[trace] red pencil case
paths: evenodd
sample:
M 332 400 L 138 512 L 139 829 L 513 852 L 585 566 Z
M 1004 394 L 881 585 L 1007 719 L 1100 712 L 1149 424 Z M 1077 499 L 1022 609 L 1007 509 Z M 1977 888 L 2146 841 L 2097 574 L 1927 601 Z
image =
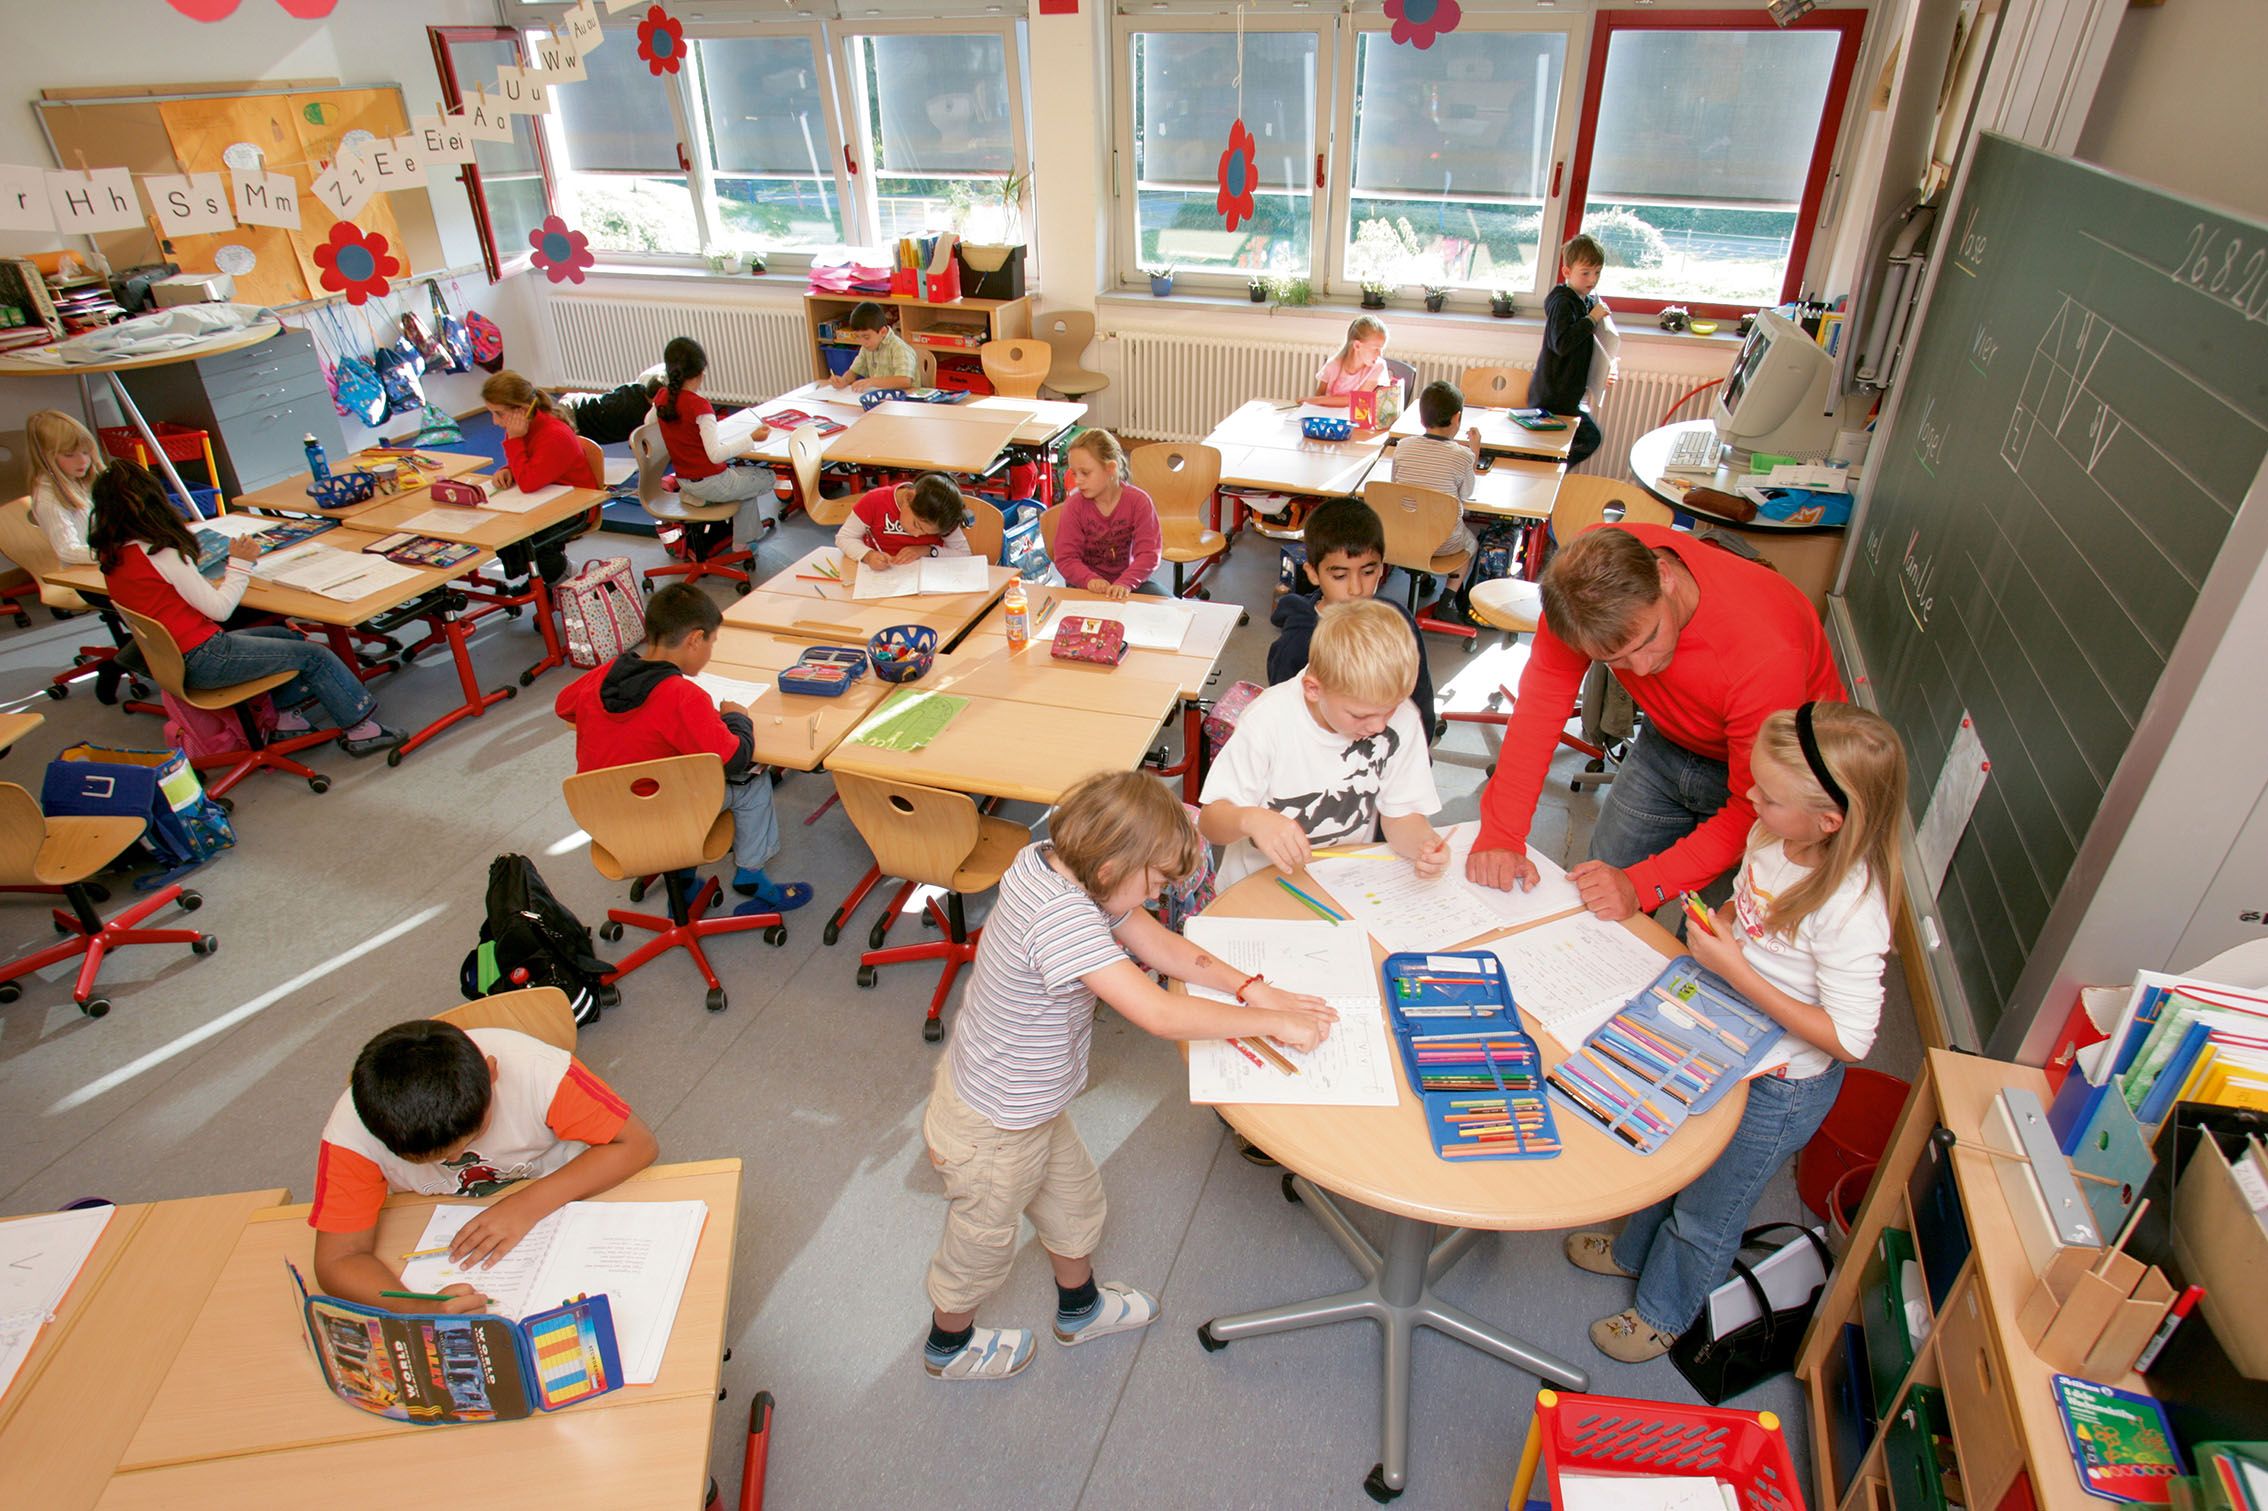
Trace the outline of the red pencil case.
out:
M 437 504 L 477 507 L 487 502 L 488 494 L 480 483 L 460 478 L 443 478 L 435 481 L 430 487 L 430 496 Z
M 1056 659 L 1079 661 L 1114 667 L 1121 661 L 1126 650 L 1125 629 L 1120 621 L 1093 617 L 1074 616 L 1064 619 L 1058 626 L 1053 643 L 1052 656 Z

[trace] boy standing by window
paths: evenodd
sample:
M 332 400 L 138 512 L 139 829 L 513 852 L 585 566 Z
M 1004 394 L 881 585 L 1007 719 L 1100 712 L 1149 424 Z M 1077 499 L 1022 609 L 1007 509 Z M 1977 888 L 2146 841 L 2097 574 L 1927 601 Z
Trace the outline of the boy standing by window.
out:
M 1528 403 L 1557 415 L 1578 415 L 1577 432 L 1566 462 L 1571 469 L 1589 458 L 1603 441 L 1603 433 L 1584 402 L 1599 327 L 1612 313 L 1595 292 L 1604 268 L 1605 254 L 1602 245 L 1589 235 L 1578 235 L 1565 242 L 1560 255 L 1560 281 L 1546 297 L 1544 335 L 1531 380 Z

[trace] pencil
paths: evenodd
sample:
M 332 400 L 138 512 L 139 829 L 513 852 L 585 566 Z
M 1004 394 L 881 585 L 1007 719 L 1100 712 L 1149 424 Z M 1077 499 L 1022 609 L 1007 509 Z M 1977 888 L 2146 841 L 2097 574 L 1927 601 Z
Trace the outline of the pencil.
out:
M 796 580 L 816 582 L 825 582 L 840 581 L 836 577 L 826 574 L 796 574 Z
M 448 1302 L 457 1298 L 436 1293 L 426 1293 L 391 1290 L 381 1290 L 380 1295 L 385 1298 L 440 1302 Z
M 1264 1038 L 1254 1038 L 1248 1041 L 1252 1048 L 1287 1075 L 1299 1075 L 1299 1069 L 1276 1049 Z
M 1223 1041 L 1242 1055 L 1257 1067 L 1264 1066 L 1264 1062 L 1241 1040 L 1233 1037 Z
M 1337 847 L 1312 849 L 1311 854 L 1316 857 L 1329 858 L 1374 857 L 1392 853 L 1377 846 L 1364 846 L 1362 847 Z
M 447 1256 L 451 1251 L 450 1244 L 437 1247 L 429 1248 L 404 1253 L 401 1257 L 405 1260 Z
M 1284 879 L 1279 877 L 1276 884 L 1334 922 L 1344 921 L 1346 916 L 1338 912 Z

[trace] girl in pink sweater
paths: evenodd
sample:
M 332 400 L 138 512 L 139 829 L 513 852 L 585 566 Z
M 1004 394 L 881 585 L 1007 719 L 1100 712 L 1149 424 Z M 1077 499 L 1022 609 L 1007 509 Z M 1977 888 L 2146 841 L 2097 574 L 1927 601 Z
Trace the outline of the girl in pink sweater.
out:
M 1111 433 L 1091 428 L 1071 441 L 1065 467 L 1074 488 L 1059 507 L 1064 511 L 1056 536 L 1055 563 L 1066 584 L 1121 600 L 1144 586 L 1161 559 L 1162 530 L 1155 506 L 1145 491 L 1122 481 L 1124 452 Z

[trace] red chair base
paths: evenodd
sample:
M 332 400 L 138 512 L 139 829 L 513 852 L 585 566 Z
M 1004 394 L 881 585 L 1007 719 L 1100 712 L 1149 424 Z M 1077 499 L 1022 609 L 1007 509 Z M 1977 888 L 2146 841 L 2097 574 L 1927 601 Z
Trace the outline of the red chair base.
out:
M 703 939 L 730 933 L 764 929 L 768 943 L 777 946 L 785 943 L 786 933 L 782 917 L 777 912 L 712 918 L 703 916 L 722 894 L 721 882 L 711 876 L 689 900 L 685 899 L 681 880 L 673 875 L 664 878 L 670 901 L 670 916 L 662 917 L 623 910 L 609 910 L 601 937 L 619 940 L 625 927 L 635 927 L 655 934 L 603 978 L 603 984 L 612 985 L 672 949 L 685 948 L 709 988 L 707 1004 L 710 1011 L 723 1011 L 727 999 L 703 947 Z
M 1457 624 L 1435 618 L 1428 612 L 1421 610 L 1414 615 L 1418 631 L 1443 634 L 1470 640 L 1476 640 L 1478 630 L 1474 626 Z
M 872 949 L 862 954 L 857 978 L 859 986 L 869 988 L 877 984 L 880 966 L 940 959 L 944 964 L 923 1025 L 923 1037 L 931 1043 L 943 1038 L 941 1012 L 961 967 L 974 961 L 982 930 L 970 931 L 966 929 L 961 898 L 956 894 L 947 894 L 945 908 L 940 908 L 933 898 L 924 906 L 946 937 L 917 944 Z
M 178 885 L 166 885 L 106 921 L 98 915 L 84 883 L 61 888 L 72 908 L 51 910 L 57 929 L 68 936 L 61 942 L 0 966 L 0 1003 L 16 1001 L 21 994 L 18 978 L 65 960 L 84 956 L 73 987 L 73 1001 L 90 1017 L 101 1017 L 109 1011 L 108 1001 L 94 994 L 102 961 L 109 952 L 131 944 L 189 944 L 198 955 L 210 954 L 216 945 L 211 937 L 193 929 L 147 929 L 138 926 L 156 912 L 178 901 L 184 912 L 201 906 L 201 896 Z
M 745 587 L 753 585 L 750 571 L 741 569 L 754 567 L 754 551 L 746 547 L 729 547 L 704 557 L 693 557 L 685 534 L 681 527 L 678 544 L 671 546 L 672 561 L 662 566 L 646 569 L 642 575 L 644 580 L 650 583 L 663 578 L 681 578 L 690 582 L 706 577 L 720 577 Z
M 308 766 L 290 758 L 292 754 L 337 739 L 342 732 L 334 727 L 295 734 L 255 746 L 193 758 L 191 764 L 199 773 L 225 767 L 225 774 L 206 783 L 208 796 L 221 797 L 256 772 L 268 769 L 304 779 L 317 794 L 328 790 L 330 778 Z

